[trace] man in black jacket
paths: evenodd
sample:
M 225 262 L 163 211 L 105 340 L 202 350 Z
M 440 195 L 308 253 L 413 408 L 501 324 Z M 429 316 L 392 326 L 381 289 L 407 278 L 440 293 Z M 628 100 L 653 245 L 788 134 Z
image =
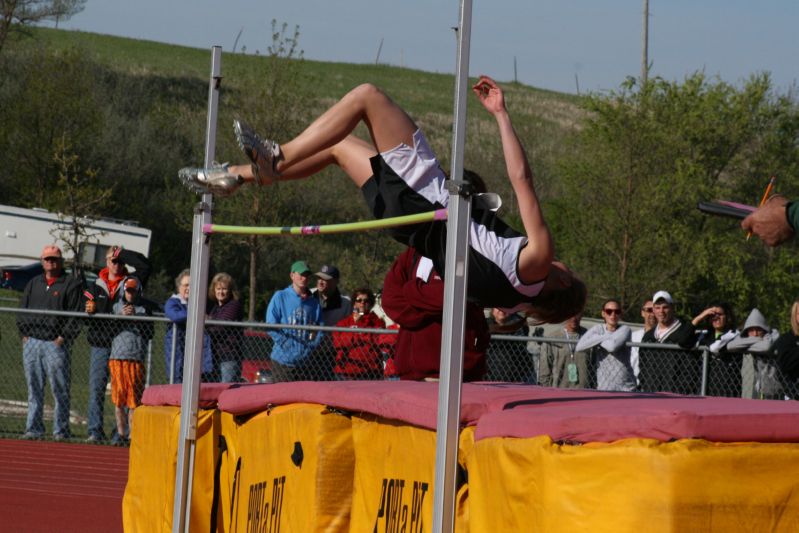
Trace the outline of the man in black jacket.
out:
M 100 270 L 96 282 L 84 292 L 84 309 L 89 314 L 113 314 L 113 304 L 124 291 L 120 282 L 127 277 L 137 277 L 142 287 L 147 283 L 151 270 L 151 264 L 143 254 L 114 245 L 106 251 L 106 267 Z M 91 319 L 88 324 L 87 337 L 90 347 L 89 390 L 87 413 L 88 413 L 88 442 L 97 442 L 105 440 L 103 425 L 103 415 L 106 389 L 109 377 L 108 363 L 112 341 L 117 332 L 113 320 Z M 136 270 L 132 275 L 128 270 L 128 265 Z
M 17 319 L 18 330 L 22 338 L 24 370 L 28 389 L 28 410 L 26 428 L 23 438 L 32 439 L 42 438 L 45 430 L 43 418 L 45 375 L 49 380 L 55 402 L 53 437 L 56 441 L 70 438 L 69 416 L 70 406 L 70 344 L 79 333 L 78 319 L 71 317 L 19 313 Z M 24 309 L 39 309 L 51 311 L 79 311 L 81 299 L 81 280 L 64 272 L 62 252 L 56 245 L 47 245 L 40 255 L 44 273 L 30 280 L 24 290 L 20 306 Z
M 669 349 L 649 349 L 641 348 L 639 352 L 640 356 L 640 385 L 642 390 L 648 392 L 673 392 L 683 394 L 699 394 L 701 385 L 701 367 L 699 359 L 696 354 L 688 351 Z M 675 344 L 686 349 L 693 348 L 696 343 L 695 327 L 690 320 L 681 320 L 674 314 L 673 299 L 669 293 L 661 290 L 655 293 L 652 299 L 657 323 L 653 328 L 644 333 L 641 343 Z

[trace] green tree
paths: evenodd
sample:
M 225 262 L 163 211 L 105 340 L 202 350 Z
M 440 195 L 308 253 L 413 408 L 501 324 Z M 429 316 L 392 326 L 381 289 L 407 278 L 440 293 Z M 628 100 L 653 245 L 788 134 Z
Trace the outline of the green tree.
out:
M 97 186 L 97 172 L 90 168 L 81 168 L 79 157 L 73 153 L 67 140 L 63 136 L 58 142 L 54 159 L 59 171 L 56 187 L 49 192 L 47 207 L 59 214 L 60 228 L 52 235 L 65 242 L 67 250 L 73 254 L 73 272 L 80 273 L 85 266 L 81 262 L 82 245 L 100 233 L 90 227 L 92 219 L 96 219 L 108 212 L 112 189 Z
M 275 139 L 286 139 L 296 135 L 304 124 L 309 98 L 300 69 L 303 53 L 299 46 L 299 26 L 289 33 L 287 24 L 280 25 L 273 19 L 271 26 L 271 42 L 268 46 L 265 61 L 260 62 L 258 69 L 240 71 L 232 69 L 244 89 L 234 96 L 235 102 L 229 106 L 240 111 L 237 116 L 250 123 L 262 134 Z M 234 224 L 256 226 L 284 224 L 288 220 L 303 218 L 304 203 L 296 188 L 284 187 L 278 181 L 265 191 L 258 187 L 245 187 L 231 198 L 217 200 L 214 216 Z M 270 245 L 264 237 L 252 235 L 239 238 L 221 239 L 214 242 L 214 253 L 227 270 L 236 270 L 246 274 L 248 293 L 248 319 L 254 321 L 259 300 L 257 296 L 259 272 L 275 274 L 282 272 L 281 266 L 296 248 L 296 243 L 282 241 L 280 247 Z M 226 136 L 221 149 L 236 153 L 238 158 L 242 157 L 233 143 L 232 136 Z M 288 272 L 281 279 L 269 280 L 276 284 L 285 282 Z M 236 253 L 243 248 L 247 254 Z
M 712 299 L 725 298 L 740 308 L 760 302 L 761 308 L 778 312 L 777 303 L 799 288 L 791 279 L 778 287 L 770 287 L 780 276 L 773 267 L 776 260 L 791 270 L 793 261 L 778 252 L 768 255 L 757 245 L 747 244 L 733 222 L 708 218 L 696 210 L 698 201 L 719 198 L 755 203 L 771 174 L 789 176 L 797 162 L 796 101 L 774 95 L 768 75 L 752 76 L 740 89 L 697 73 L 680 83 L 654 78 L 639 88 L 632 78 L 610 95 L 594 95 L 585 99 L 586 118 L 573 140 L 573 152 L 560 160 L 559 167 L 563 183 L 562 196 L 548 205 L 547 216 L 552 223 L 560 255 L 587 279 L 591 294 L 589 309 L 597 309 L 605 298 L 617 296 L 628 311 L 658 289 L 667 288 L 687 306 L 683 311 L 694 311 Z M 775 296 L 764 301 L 766 292 Z
M 8 38 L 15 33 L 25 33 L 28 26 L 44 21 L 50 20 L 54 21 L 67 20 L 84 9 L 85 0 L 0 0 L 0 51 L 1 53 Z

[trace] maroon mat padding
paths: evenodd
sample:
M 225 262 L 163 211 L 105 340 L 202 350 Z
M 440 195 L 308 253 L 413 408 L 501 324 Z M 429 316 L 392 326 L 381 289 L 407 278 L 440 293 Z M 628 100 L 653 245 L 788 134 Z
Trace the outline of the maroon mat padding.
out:
M 174 384 L 172 385 L 153 385 L 146 388 L 142 397 L 142 404 L 150 406 L 180 406 L 182 398 L 182 384 Z M 206 409 L 211 409 L 216 407 L 217 399 L 221 392 L 235 385 L 231 383 L 201 383 L 198 398 L 199 407 Z
M 460 421 L 464 425 L 476 425 L 476 439 L 493 436 L 526 437 L 548 435 L 555 440 L 569 440 L 583 442 L 605 442 L 626 438 L 642 437 L 663 440 L 686 438 L 702 438 L 718 442 L 799 442 L 799 402 L 750 400 L 726 398 L 681 396 L 672 394 L 623 393 L 549 388 L 527 385 L 488 383 L 465 383 L 462 389 Z M 365 412 L 431 429 L 435 428 L 437 413 L 438 383 L 412 382 L 352 382 L 300 382 L 230 388 L 219 395 L 218 405 L 221 410 L 241 414 L 264 410 L 267 406 L 301 402 L 317 403 L 355 412 Z
M 128 471 L 128 449 L 93 445 L 0 439 L 0 531 L 29 532 L 78 532 L 122 532 L 122 502 Z

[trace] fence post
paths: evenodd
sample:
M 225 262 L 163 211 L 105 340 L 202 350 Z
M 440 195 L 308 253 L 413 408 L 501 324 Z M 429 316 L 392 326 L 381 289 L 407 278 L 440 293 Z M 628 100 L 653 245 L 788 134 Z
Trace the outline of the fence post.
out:
M 709 366 L 709 350 L 703 347 L 702 352 L 702 373 L 700 395 L 705 396 L 706 395 L 708 374 Z
M 172 327 L 171 352 L 170 361 L 169 384 L 174 384 L 175 361 L 177 340 L 177 324 L 173 322 Z
M 152 354 L 152 338 L 148 342 L 147 357 L 146 372 L 145 387 L 149 387 L 151 383 Z

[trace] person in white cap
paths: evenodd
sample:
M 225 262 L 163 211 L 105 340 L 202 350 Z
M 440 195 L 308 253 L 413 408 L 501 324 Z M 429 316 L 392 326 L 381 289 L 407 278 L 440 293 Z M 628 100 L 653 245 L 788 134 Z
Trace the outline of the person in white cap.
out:
M 50 315 L 18 314 L 17 327 L 22 338 L 24 371 L 28 389 L 28 411 L 24 439 L 38 439 L 43 437 L 45 429 L 43 419 L 45 375 L 49 381 L 55 402 L 53 437 L 56 441 L 71 438 L 69 422 L 70 400 L 70 344 L 79 333 L 79 324 L 76 318 Z M 44 273 L 31 279 L 25 287 L 20 305 L 24 309 L 40 309 L 50 311 L 81 311 L 81 298 L 82 284 L 80 280 L 64 272 L 62 251 L 57 245 L 44 246 L 40 257 Z
M 684 394 L 700 394 L 701 374 L 700 360 L 697 353 L 682 350 L 666 349 L 640 349 L 639 354 L 640 373 L 639 377 L 641 389 L 648 392 L 674 392 Z M 675 315 L 673 298 L 666 290 L 659 290 L 653 296 L 654 312 L 657 324 L 643 335 L 642 343 L 676 344 L 685 349 L 693 348 L 696 342 L 695 327 L 690 320 L 682 320 Z

